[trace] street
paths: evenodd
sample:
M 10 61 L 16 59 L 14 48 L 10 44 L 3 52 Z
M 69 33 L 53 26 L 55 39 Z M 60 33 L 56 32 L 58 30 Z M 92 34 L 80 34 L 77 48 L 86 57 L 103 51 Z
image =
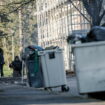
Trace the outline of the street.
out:
M 87 104 L 92 105 L 105 105 L 105 101 L 99 100 L 92 98 L 88 97 L 85 95 L 79 95 L 78 92 L 77 88 L 76 81 L 75 77 L 66 78 L 68 79 L 68 84 L 70 88 L 70 90 L 71 91 L 62 93 L 60 89 L 61 88 L 56 88 L 51 91 L 45 91 L 45 90 L 41 88 L 42 89 L 36 89 L 31 87 L 31 88 L 27 86 L 18 85 L 14 84 L 10 84 L 6 83 L 0 84 L 0 105 L 61 105 L 59 104 L 64 105 L 89 105 Z

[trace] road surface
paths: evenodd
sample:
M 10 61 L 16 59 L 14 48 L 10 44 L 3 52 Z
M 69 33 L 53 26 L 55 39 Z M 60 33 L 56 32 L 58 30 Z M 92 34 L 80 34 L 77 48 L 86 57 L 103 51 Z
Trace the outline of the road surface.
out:
M 60 88 L 53 89 L 53 91 L 46 91 L 43 89 L 39 89 L 31 88 L 27 86 L 24 86 L 13 84 L 4 83 L 0 84 L 0 105 L 105 105 L 105 101 L 95 99 L 84 96 L 78 94 L 78 92 L 75 79 L 74 77 L 72 78 L 68 78 L 68 84 L 70 87 L 70 91 L 66 93 L 62 93 L 60 90 Z

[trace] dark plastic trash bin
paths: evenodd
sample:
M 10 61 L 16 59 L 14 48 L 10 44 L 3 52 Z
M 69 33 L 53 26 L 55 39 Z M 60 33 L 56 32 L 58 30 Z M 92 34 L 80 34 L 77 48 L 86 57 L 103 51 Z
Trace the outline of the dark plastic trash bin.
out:
M 38 54 L 36 50 L 33 56 L 34 59 L 28 59 L 26 62 L 27 67 L 28 71 L 28 75 L 27 73 L 28 77 L 28 81 L 30 86 L 33 87 L 38 88 L 43 87 L 43 79 L 42 68 L 40 62 L 40 56 L 39 58 Z

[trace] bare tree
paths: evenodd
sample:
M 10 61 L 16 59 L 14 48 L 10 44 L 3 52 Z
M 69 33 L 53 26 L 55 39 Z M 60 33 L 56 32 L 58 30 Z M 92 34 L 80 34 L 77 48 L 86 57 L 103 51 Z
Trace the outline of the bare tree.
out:
M 89 23 L 91 20 L 91 26 L 99 26 L 103 24 L 105 24 L 105 23 L 102 23 L 103 18 L 105 15 L 105 11 L 103 6 L 104 0 L 77 0 L 83 3 L 84 7 L 89 15 L 90 16 L 90 20 L 88 19 L 87 19 Z M 80 11 L 79 10 L 77 6 L 75 5 L 73 1 L 75 0 L 68 0 L 82 15 L 85 19 L 86 19 L 85 15 Z
M 9 14 L 15 12 L 17 12 L 21 7 L 21 9 L 25 7 L 23 6 L 29 5 L 31 3 L 35 2 L 37 0 L 10 0 L 6 1 L 3 1 L 6 3 L 4 5 L 0 4 L 0 7 L 3 7 L 2 9 L 0 8 L 0 11 L 5 10 L 4 12 L 7 14 Z

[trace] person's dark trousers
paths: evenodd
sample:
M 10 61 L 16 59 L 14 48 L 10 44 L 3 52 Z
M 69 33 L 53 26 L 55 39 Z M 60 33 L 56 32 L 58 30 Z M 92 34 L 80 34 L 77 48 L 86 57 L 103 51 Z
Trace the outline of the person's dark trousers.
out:
M 1 77 L 5 76 L 4 75 L 3 70 L 3 65 L 0 65 L 0 69 Z

